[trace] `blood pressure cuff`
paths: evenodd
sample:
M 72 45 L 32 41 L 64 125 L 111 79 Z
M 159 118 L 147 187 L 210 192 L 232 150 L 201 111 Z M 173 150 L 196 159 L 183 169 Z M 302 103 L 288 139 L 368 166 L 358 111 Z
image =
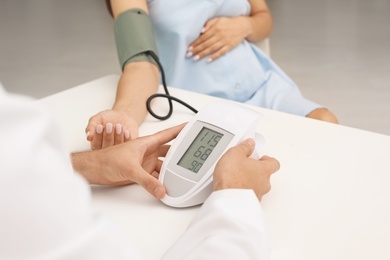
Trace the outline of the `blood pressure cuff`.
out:
M 135 8 L 121 13 L 117 18 L 114 26 L 117 50 L 121 67 L 123 71 L 127 63 L 138 61 L 147 61 L 156 64 L 156 61 L 146 52 L 151 51 L 158 55 L 157 48 L 154 38 L 152 24 L 149 15 L 144 10 Z

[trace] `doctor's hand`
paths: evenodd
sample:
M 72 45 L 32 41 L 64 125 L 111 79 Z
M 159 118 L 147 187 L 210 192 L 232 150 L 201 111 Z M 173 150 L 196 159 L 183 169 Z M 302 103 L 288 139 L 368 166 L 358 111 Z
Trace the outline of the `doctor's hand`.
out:
M 87 152 L 73 153 L 71 157 L 74 170 L 84 176 L 90 184 L 109 185 L 124 185 L 134 183 L 138 183 L 154 196 L 159 199 L 165 196 L 165 188 L 158 179 L 159 174 L 162 164 L 159 158 L 165 156 L 169 148 L 166 144 L 175 138 L 184 126 L 184 124 L 147 136 L 138 138 L 121 144 Z
M 186 57 L 192 57 L 196 61 L 210 55 L 207 60 L 209 62 L 215 60 L 224 55 L 243 41 L 250 33 L 251 27 L 246 17 L 218 17 L 208 21 L 205 25 L 201 32 L 201 35 L 189 46 Z
M 279 162 L 275 159 L 267 156 L 264 156 L 258 160 L 249 158 L 253 151 L 255 146 L 255 141 L 252 139 L 247 139 L 237 146 L 229 149 L 220 159 L 216 166 L 213 177 L 213 191 L 225 189 L 253 189 L 259 200 L 271 189 L 270 178 L 272 174 L 279 170 L 280 166 Z
M 91 117 L 85 130 L 87 138 L 91 145 L 91 149 L 94 150 L 103 148 L 119 144 L 134 139 L 138 137 L 138 125 L 135 119 L 128 115 L 124 112 L 111 109 L 103 111 Z

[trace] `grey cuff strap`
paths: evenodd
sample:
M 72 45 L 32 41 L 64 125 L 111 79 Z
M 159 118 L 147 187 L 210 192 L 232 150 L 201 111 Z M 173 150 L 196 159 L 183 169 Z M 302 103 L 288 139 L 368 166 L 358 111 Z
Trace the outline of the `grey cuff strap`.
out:
M 147 61 L 157 64 L 152 57 L 146 52 L 151 51 L 158 55 L 157 48 L 154 37 L 152 24 L 149 16 L 143 9 L 130 9 L 120 14 L 117 18 L 114 27 L 117 49 L 121 69 L 123 70 L 126 64 L 137 61 Z

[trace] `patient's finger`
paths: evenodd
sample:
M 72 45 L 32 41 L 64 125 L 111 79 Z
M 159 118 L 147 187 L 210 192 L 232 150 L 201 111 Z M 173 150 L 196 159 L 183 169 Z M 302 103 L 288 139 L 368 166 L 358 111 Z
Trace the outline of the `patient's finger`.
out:
M 102 148 L 103 148 L 115 145 L 114 144 L 114 131 L 112 123 L 107 123 L 105 127 L 105 131 L 103 133 L 103 137 Z
M 124 135 L 123 128 L 121 124 L 116 124 L 114 130 L 113 128 L 114 134 L 114 143 L 115 145 L 120 144 L 124 142 Z
M 95 135 L 94 133 L 93 138 L 91 142 L 91 148 L 92 150 L 101 149 L 102 147 L 103 133 L 104 129 L 103 125 L 97 125 L 95 131 Z

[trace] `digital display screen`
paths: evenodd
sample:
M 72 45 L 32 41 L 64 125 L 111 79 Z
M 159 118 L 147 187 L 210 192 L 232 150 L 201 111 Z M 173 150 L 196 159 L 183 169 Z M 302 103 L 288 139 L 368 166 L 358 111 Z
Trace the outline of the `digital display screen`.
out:
M 177 164 L 178 165 L 183 167 L 195 173 L 196 173 L 200 170 L 204 163 L 210 155 L 219 142 L 224 135 L 218 132 L 217 132 L 205 127 L 204 126 L 186 151 L 181 158 Z

